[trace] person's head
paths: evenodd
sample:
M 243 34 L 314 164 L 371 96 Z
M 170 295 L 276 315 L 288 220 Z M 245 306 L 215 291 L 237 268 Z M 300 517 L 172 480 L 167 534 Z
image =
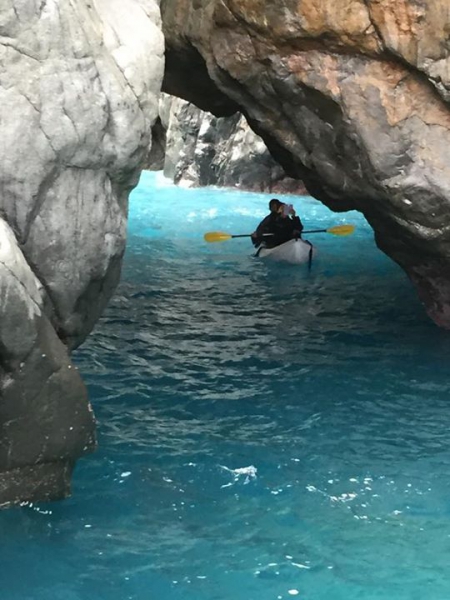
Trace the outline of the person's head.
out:
M 269 204 L 269 208 L 272 213 L 280 213 L 280 209 L 282 208 L 283 204 L 282 202 L 277 199 L 274 198 L 270 200 Z

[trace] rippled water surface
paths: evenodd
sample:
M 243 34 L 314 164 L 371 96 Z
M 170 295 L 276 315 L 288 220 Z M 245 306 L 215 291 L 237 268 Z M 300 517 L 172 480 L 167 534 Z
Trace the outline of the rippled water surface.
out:
M 1 552 L 0 587 L 2 600 L 276 600 L 294 597 L 304 600 L 448 600 L 450 596 L 450 511 L 449 382 L 450 334 L 440 331 L 427 319 L 403 272 L 376 249 L 370 229 L 357 213 L 333 214 L 311 198 L 293 199 L 307 226 L 314 228 L 349 222 L 357 224 L 357 233 L 349 238 L 313 235 L 319 252 L 310 274 L 304 267 L 272 266 L 253 258 L 248 239 L 206 245 L 201 236 L 207 230 L 249 233 L 266 213 L 268 196 L 213 190 L 182 190 L 166 184 L 160 175 L 146 173 L 131 198 L 129 240 L 121 286 L 95 331 L 75 357 L 88 385 L 98 421 L 100 449 L 77 464 L 72 499 L 0 513 Z

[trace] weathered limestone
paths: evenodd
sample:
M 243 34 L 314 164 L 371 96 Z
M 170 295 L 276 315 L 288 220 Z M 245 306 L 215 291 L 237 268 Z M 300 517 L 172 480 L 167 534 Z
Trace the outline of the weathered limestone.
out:
M 164 157 L 162 161 L 156 159 L 156 168 L 164 169 L 164 174 L 178 184 L 186 187 L 215 185 L 262 192 L 305 194 L 305 189 L 301 181 L 288 177 L 282 168 L 271 156 L 262 139 L 253 132 L 242 115 L 238 113 L 229 117 L 216 117 L 179 98 L 163 95 L 160 105 L 160 123 L 164 130 Z
M 118 280 L 125 241 L 128 193 L 136 183 L 151 143 L 151 128 L 156 118 L 163 71 L 163 44 L 158 3 L 154 0 L 79 0 L 75 3 L 64 0 L 4 0 L 0 12 L 0 235 L 0 504 L 61 496 L 68 493 L 72 465 L 77 458 L 95 447 L 94 421 L 83 384 L 67 353 L 88 335 L 110 297 Z
M 299 1 L 295 0 L 162 0 L 161 5 L 168 57 L 163 89 L 222 115 L 229 114 L 237 104 L 289 174 L 302 179 L 311 193 L 335 210 L 357 209 L 363 212 L 373 227 L 378 245 L 405 269 L 415 284 L 430 316 L 440 325 L 450 328 L 450 161 L 446 158 L 450 140 L 450 45 L 447 39 L 450 28 L 450 6 L 446 0 L 343 0 Z M 203 77 L 198 99 L 193 86 L 187 87 L 195 69 L 195 78 Z

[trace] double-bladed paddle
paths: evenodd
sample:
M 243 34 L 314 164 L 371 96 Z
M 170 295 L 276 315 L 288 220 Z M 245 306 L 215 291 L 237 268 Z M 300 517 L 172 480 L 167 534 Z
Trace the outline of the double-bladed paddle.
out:
M 327 233 L 338 236 L 344 236 L 351 235 L 355 229 L 355 225 L 344 224 L 325 229 L 320 229 L 303 231 L 302 234 L 321 233 Z M 204 238 L 206 242 L 221 242 L 236 238 L 251 237 L 251 234 L 242 234 L 234 235 L 223 232 L 209 232 L 204 234 Z M 269 236 L 274 234 L 263 234 L 263 236 Z

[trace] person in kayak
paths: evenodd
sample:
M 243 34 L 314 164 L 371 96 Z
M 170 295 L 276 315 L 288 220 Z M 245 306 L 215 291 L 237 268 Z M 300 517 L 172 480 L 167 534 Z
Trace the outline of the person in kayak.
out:
M 274 198 L 269 201 L 270 214 L 264 218 L 258 226 L 255 232 L 251 234 L 252 243 L 256 247 L 274 248 L 292 239 L 297 239 L 301 237 L 301 233 L 303 229 L 303 225 L 300 219 L 297 215 L 292 205 L 288 205 Z

